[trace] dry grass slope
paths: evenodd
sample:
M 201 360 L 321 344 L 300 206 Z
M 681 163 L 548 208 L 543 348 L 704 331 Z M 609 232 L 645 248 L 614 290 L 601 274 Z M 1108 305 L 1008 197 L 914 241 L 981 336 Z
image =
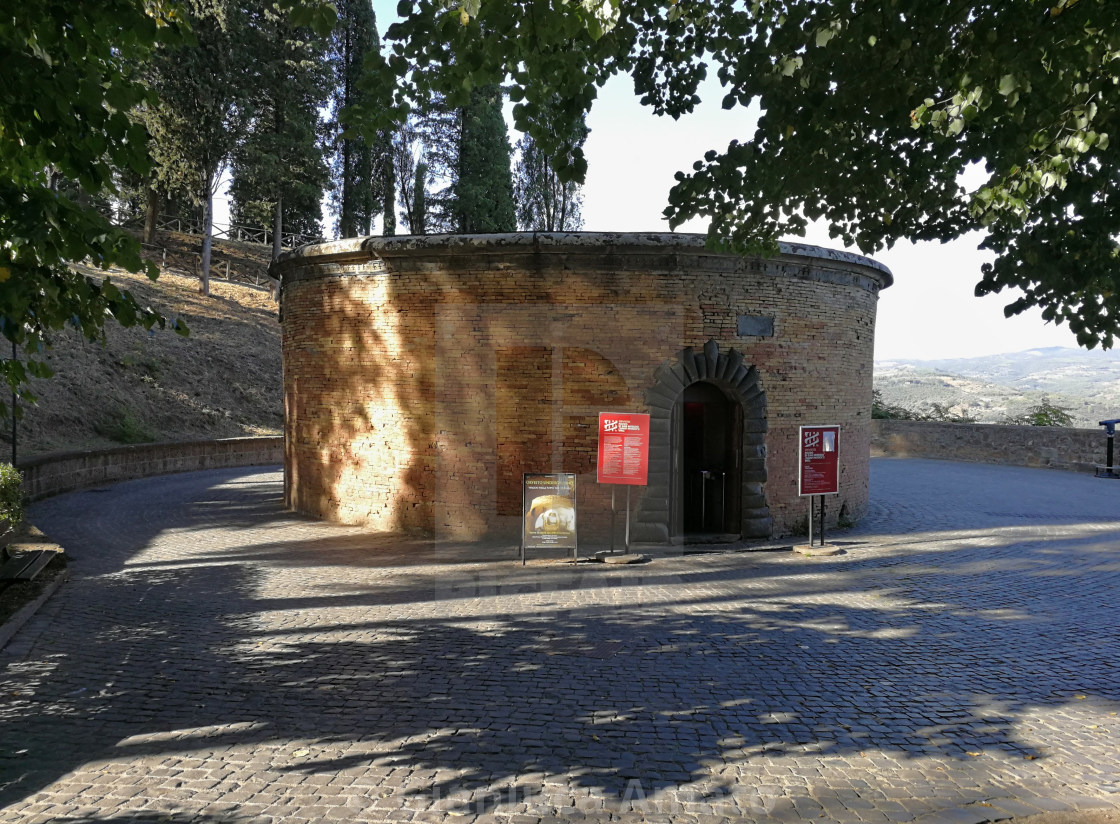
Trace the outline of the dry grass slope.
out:
M 70 330 L 57 335 L 45 356 L 57 374 L 50 380 L 33 382 L 38 402 L 25 410 L 17 432 L 19 459 L 54 451 L 118 445 L 122 443 L 280 433 L 283 419 L 280 336 L 277 307 L 265 288 L 212 280 L 210 297 L 198 295 L 198 279 L 184 272 L 175 255 L 168 255 L 168 267 L 157 282 L 123 272 L 112 274 L 115 283 L 166 315 L 184 318 L 192 334 L 186 339 L 168 331 L 150 332 L 107 325 L 105 346 L 88 342 Z M 10 444 L 10 422 L 6 422 L 0 439 Z M 261 247 L 259 266 L 263 272 L 268 252 Z M 0 454 L 0 458 L 9 458 L 9 445 Z

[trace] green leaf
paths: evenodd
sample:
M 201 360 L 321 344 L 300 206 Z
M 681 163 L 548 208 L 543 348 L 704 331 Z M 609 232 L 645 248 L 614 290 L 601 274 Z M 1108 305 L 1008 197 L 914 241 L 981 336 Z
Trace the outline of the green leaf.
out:
M 581 112 L 594 101 L 583 90 L 599 88 L 614 74 L 630 73 L 638 99 L 659 114 L 686 116 L 702 94 L 699 80 L 713 62 L 722 106 L 756 104 L 763 113 L 732 148 L 706 153 L 671 189 L 665 214 L 672 227 L 701 216 L 712 226 L 708 242 L 723 249 L 771 248 L 780 237 L 803 231 L 811 216 L 826 220 L 832 236 L 872 253 L 899 240 L 947 240 L 978 231 L 992 257 L 976 290 L 985 294 L 1016 287 L 1027 297 L 1010 304 L 1011 315 L 1036 306 L 1071 326 L 1082 341 L 1110 346 L 1119 332 L 1120 190 L 1114 178 L 1120 162 L 1108 139 L 1120 74 L 1115 4 L 1061 0 L 1059 18 L 1044 26 L 1022 3 L 886 3 L 884 14 L 852 14 L 852 6 L 818 0 L 754 0 L 745 4 L 660 0 L 605 4 L 597 0 L 527 4 L 487 0 L 468 31 L 443 18 L 450 3 L 407 4 L 408 15 L 388 33 L 395 58 L 382 80 L 398 102 L 420 105 L 434 93 L 446 94 L 457 106 L 478 83 L 512 75 L 527 99 L 515 99 L 514 119 L 552 152 L 572 142 L 549 131 L 543 109 L 552 94 Z M 974 193 L 960 182 L 980 165 L 987 171 Z

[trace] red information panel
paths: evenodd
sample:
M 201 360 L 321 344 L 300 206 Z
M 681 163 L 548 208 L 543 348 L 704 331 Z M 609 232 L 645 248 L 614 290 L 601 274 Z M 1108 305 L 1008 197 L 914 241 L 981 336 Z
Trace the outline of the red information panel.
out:
M 801 426 L 800 430 L 799 487 L 799 495 L 803 496 L 837 494 L 839 482 L 839 426 Z
M 601 412 L 599 416 L 597 479 L 600 484 L 647 485 L 650 418 L 648 414 Z

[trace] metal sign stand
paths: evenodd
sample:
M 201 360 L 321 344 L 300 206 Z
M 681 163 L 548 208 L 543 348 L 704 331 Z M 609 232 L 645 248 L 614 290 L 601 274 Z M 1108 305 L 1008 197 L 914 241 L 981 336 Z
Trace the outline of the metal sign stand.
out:
M 631 487 L 627 484 L 626 516 L 625 527 L 625 552 L 628 556 L 630 549 L 630 491 Z
M 616 519 L 616 505 L 615 494 L 617 485 L 611 484 L 611 514 L 610 537 L 610 551 L 612 555 L 615 553 L 615 541 Z
M 820 547 L 825 547 L 825 495 L 820 496 Z
M 616 492 L 617 484 L 611 484 L 611 515 L 610 538 L 610 555 L 616 554 Z M 630 547 L 630 486 L 626 485 L 626 508 L 624 528 L 624 553 L 629 553 Z
M 11 396 L 11 465 L 16 467 L 16 437 L 19 431 L 19 425 L 17 421 L 19 417 L 19 395 L 16 391 L 16 387 L 12 387 Z M 19 356 L 16 350 L 16 340 L 11 340 L 11 357 L 12 361 L 16 361 Z
M 812 548 L 815 546 L 824 547 L 826 542 L 825 529 L 825 495 L 811 496 L 808 514 L 808 525 L 809 547 Z M 814 544 L 815 537 L 814 510 L 814 502 L 813 498 L 819 498 L 820 503 L 819 522 L 819 527 L 820 537 L 819 546 Z
M 810 497 L 808 513 L 808 529 L 809 547 L 811 548 L 815 545 L 813 544 L 815 531 L 814 528 L 814 513 L 813 498 Z

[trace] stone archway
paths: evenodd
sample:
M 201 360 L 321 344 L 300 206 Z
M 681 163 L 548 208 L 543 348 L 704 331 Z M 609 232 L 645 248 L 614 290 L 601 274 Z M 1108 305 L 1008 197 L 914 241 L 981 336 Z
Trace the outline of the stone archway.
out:
M 674 508 L 680 505 L 674 498 L 674 480 L 678 456 L 674 449 L 674 410 L 686 388 L 700 382 L 713 384 L 741 406 L 743 425 L 741 444 L 741 535 L 745 538 L 765 538 L 771 535 L 772 523 L 765 496 L 766 468 L 766 395 L 760 384 L 758 369 L 745 363 L 741 353 L 731 348 L 721 354 L 718 342 L 710 339 L 699 353 L 692 346 L 682 350 L 673 364 L 659 366 L 655 372 L 655 383 L 644 393 L 651 420 L 648 485 L 639 505 L 633 528 L 633 539 L 640 542 L 667 543 L 682 540 L 679 534 L 674 535 Z

